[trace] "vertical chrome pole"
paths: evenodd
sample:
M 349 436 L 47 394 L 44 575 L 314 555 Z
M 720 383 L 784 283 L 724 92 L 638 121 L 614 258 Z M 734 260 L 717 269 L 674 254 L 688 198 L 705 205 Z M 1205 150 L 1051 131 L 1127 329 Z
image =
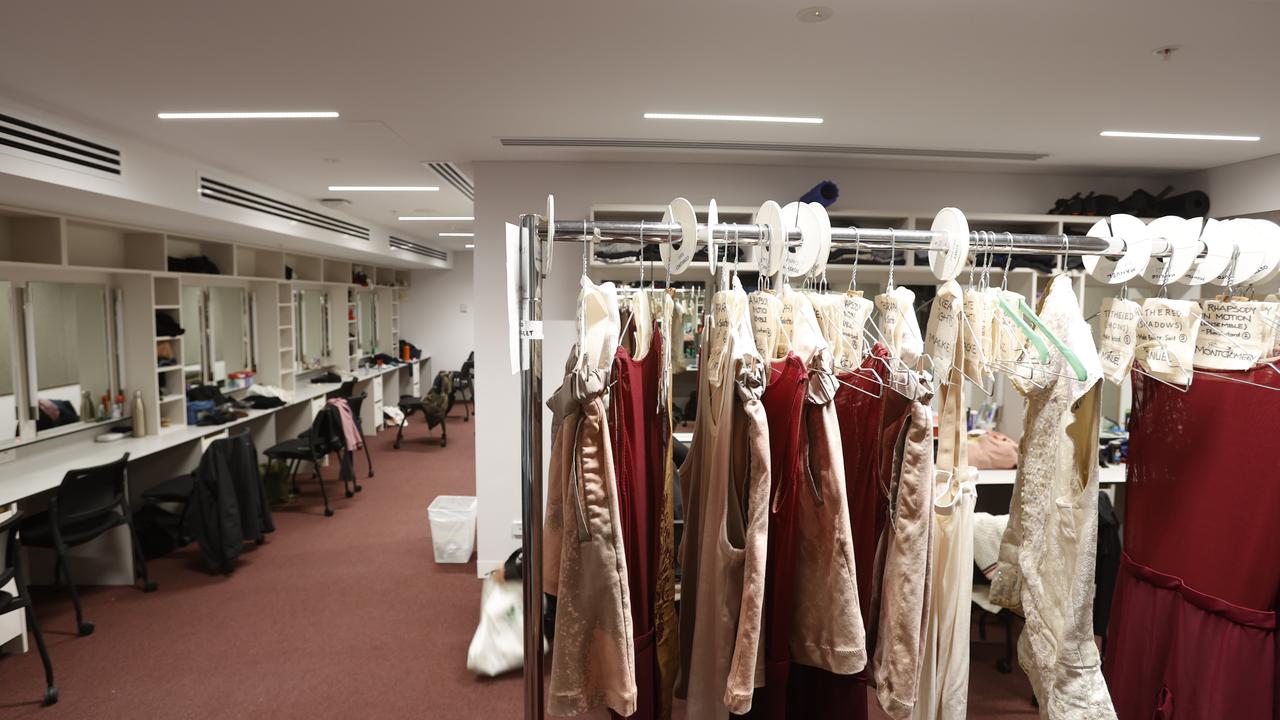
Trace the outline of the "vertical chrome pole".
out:
M 543 482 L 542 447 L 542 394 L 541 267 L 537 256 L 539 247 L 538 215 L 524 215 L 521 219 L 521 311 L 520 344 L 522 368 L 522 535 L 523 561 L 525 719 L 540 720 L 544 717 L 544 681 L 542 563 Z

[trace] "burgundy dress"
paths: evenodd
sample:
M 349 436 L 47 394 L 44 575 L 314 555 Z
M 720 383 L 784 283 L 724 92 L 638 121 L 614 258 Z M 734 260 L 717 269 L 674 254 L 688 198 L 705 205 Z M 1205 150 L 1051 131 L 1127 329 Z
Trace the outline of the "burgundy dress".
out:
M 625 346 L 620 346 L 616 353 L 611 376 L 613 380 L 609 417 L 625 555 L 627 563 L 634 640 L 637 693 L 637 710 L 631 717 L 647 720 L 656 719 L 660 705 L 655 625 L 660 523 L 664 505 L 666 420 L 658 405 L 662 365 L 661 333 L 655 329 L 652 345 L 643 359 L 635 360 Z
M 796 496 L 801 486 L 798 475 L 802 467 L 799 454 L 801 448 L 800 435 L 804 430 L 802 419 L 809 373 L 802 360 L 792 352 L 783 359 L 773 362 L 771 376 L 762 397 L 769 430 L 771 466 L 771 513 L 769 522 L 766 567 L 764 625 L 765 686 L 755 690 L 751 710 L 745 717 L 772 720 L 784 720 L 787 716 L 787 690 L 790 662 L 791 617 L 793 612 L 796 528 Z
M 886 397 L 894 393 L 879 384 L 886 381 L 887 366 L 876 359 L 888 357 L 888 350 L 878 342 L 858 373 L 842 373 L 837 377 L 841 382 L 835 400 L 843 450 L 848 509 L 852 528 L 860 609 L 868 637 L 867 654 L 872 655 L 870 636 L 874 628 L 869 618 L 877 540 L 887 515 L 887 501 L 880 482 L 882 421 Z M 805 665 L 792 666 L 789 694 L 789 712 L 791 718 L 840 718 L 850 720 L 863 720 L 868 717 L 867 690 L 869 668 L 855 675 L 841 675 Z M 890 428 L 891 436 L 896 437 L 901 420 Z
M 1104 670 L 1118 718 L 1279 718 L 1276 614 L 1280 593 L 1280 394 L 1200 373 L 1186 393 L 1135 373 L 1124 530 L 1124 551 L 1112 607 Z M 1227 374 L 1280 389 L 1280 376 L 1267 367 Z

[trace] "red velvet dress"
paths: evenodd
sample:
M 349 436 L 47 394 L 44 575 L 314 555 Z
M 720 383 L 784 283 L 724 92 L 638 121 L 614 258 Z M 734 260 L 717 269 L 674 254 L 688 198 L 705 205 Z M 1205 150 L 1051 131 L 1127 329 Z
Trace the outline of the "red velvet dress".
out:
M 1112 608 L 1104 670 L 1118 718 L 1279 718 L 1276 613 L 1280 600 L 1280 394 L 1199 373 L 1186 393 L 1135 373 L 1124 531 L 1124 551 Z M 1228 374 L 1280 389 L 1280 377 L 1267 368 Z
M 656 718 L 660 704 L 655 629 L 655 613 L 659 551 L 659 530 L 663 508 L 667 422 L 658 405 L 662 366 L 661 334 L 655 330 L 652 345 L 644 358 L 636 361 L 625 347 L 618 347 L 612 370 L 613 386 L 608 414 L 614 459 L 634 634 L 637 708 L 631 717 L 646 720 Z

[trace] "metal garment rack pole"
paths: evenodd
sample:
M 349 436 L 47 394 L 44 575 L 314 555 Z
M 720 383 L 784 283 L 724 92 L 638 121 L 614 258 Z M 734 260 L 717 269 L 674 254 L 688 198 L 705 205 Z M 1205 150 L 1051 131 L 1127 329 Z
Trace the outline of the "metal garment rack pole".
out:
M 519 287 L 521 304 L 520 357 L 522 364 L 522 536 L 524 587 L 524 667 L 526 720 L 543 720 L 545 711 L 542 564 L 543 478 L 542 427 L 542 265 L 547 261 L 541 241 L 552 233 L 557 242 L 581 242 L 592 239 L 648 244 L 676 243 L 683 233 L 680 225 L 632 221 L 555 221 L 552 228 L 537 215 L 521 216 Z M 1111 241 L 1095 237 L 974 231 L 969 234 L 970 252 L 1085 256 L 1109 254 Z M 869 249 L 942 250 L 947 236 L 939 231 L 832 228 L 832 247 L 856 247 Z M 717 224 L 710 226 L 711 233 L 731 245 L 735 239 L 755 241 L 768 238 L 768 227 L 751 224 Z M 1168 257 L 1171 245 L 1162 239 L 1154 239 L 1152 257 Z M 799 230 L 788 230 L 787 245 L 801 242 Z M 698 224 L 698 245 L 703 245 L 707 224 Z

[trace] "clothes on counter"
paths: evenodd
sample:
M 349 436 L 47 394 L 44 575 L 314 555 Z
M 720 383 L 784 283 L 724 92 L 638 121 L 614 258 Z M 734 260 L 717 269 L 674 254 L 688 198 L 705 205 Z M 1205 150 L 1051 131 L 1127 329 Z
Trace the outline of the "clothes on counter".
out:
M 38 407 L 37 431 L 50 429 L 79 422 L 81 419 L 74 406 L 68 401 L 56 399 L 38 398 Z

